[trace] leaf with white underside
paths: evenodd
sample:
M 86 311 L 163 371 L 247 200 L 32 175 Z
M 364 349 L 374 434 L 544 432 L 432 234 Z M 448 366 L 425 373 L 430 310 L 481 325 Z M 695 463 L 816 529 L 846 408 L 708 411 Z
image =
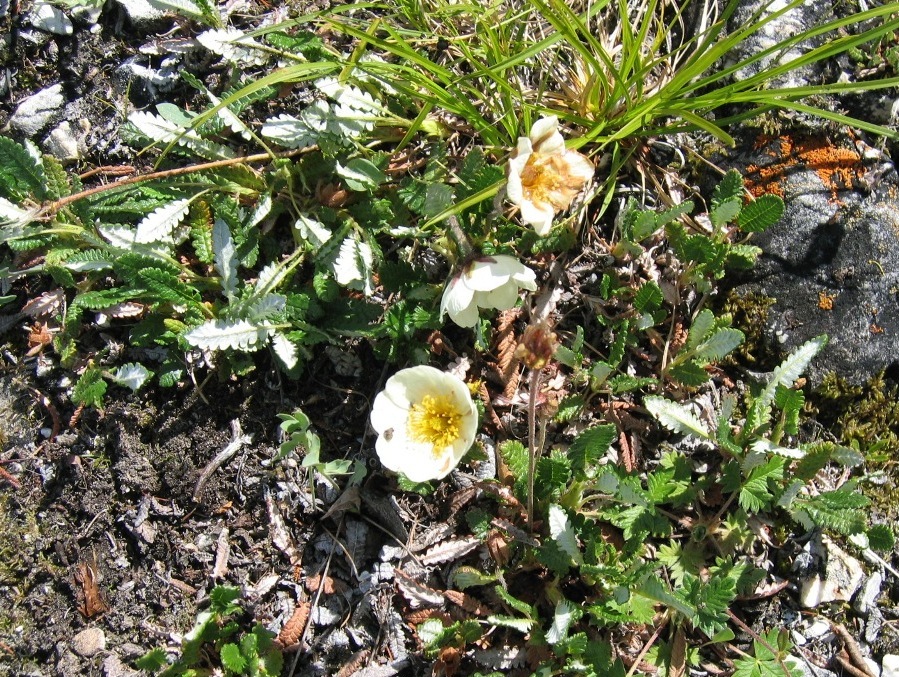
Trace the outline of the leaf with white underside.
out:
M 230 321 L 224 320 L 210 320 L 184 334 L 184 338 L 190 345 L 205 350 L 222 350 L 226 349 L 247 350 L 254 350 L 259 348 L 265 341 L 271 330 L 268 326 L 255 325 L 245 320 Z
M 797 348 L 773 371 L 770 381 L 754 403 L 761 408 L 766 408 L 773 402 L 778 386 L 791 387 L 796 380 L 804 373 L 813 359 L 827 343 L 827 336 L 821 335 L 810 340 Z
M 269 57 L 265 51 L 260 49 L 261 45 L 238 29 L 229 28 L 227 29 L 211 29 L 197 35 L 197 41 L 207 49 L 233 63 L 239 63 L 245 65 L 262 65 L 266 63 Z
M 245 319 L 252 320 L 257 322 L 269 318 L 273 315 L 284 311 L 286 307 L 286 297 L 280 294 L 266 294 L 265 296 L 251 300 L 241 312 L 241 316 Z
M 192 198 L 183 198 L 157 208 L 138 223 L 135 235 L 135 242 L 142 243 L 162 242 L 169 244 L 173 243 L 173 231 L 187 215 Z
M 674 432 L 685 434 L 691 434 L 706 439 L 710 437 L 709 431 L 696 415 L 682 405 L 658 396 L 647 396 L 644 400 L 644 406 L 663 426 Z
M 480 545 L 481 541 L 475 536 L 445 541 L 434 546 L 421 556 L 420 560 L 422 564 L 428 565 L 451 561 L 458 559 L 469 553 Z
M 189 0 L 146 0 L 147 4 L 154 8 L 165 12 L 170 11 L 180 14 L 187 17 L 199 20 L 203 20 L 203 13 L 197 5 Z
M 800 449 L 788 448 L 776 445 L 765 439 L 761 439 L 754 442 L 751 446 L 752 451 L 762 454 L 767 454 L 771 453 L 793 459 L 800 459 L 805 456 L 805 452 Z
M 560 549 L 570 556 L 577 565 L 581 565 L 583 560 L 574 531 L 570 522 L 567 514 L 564 509 L 557 505 L 550 505 L 548 516 L 550 535 Z
M 253 296 L 259 296 L 269 294 L 277 288 L 285 278 L 287 271 L 285 267 L 275 263 L 268 263 L 260 272 L 253 290 Z
M 299 118 L 284 114 L 266 120 L 261 129 L 262 136 L 285 148 L 296 149 L 308 148 L 317 144 L 321 131 L 310 120 L 309 116 L 305 115 Z M 319 102 L 323 105 L 327 108 L 327 103 Z
M 372 267 L 373 261 L 373 256 L 371 248 L 367 243 L 359 241 L 353 238 L 346 238 L 341 244 L 337 257 L 332 266 L 336 281 L 343 286 L 354 289 L 362 290 L 366 295 L 371 295 L 373 291 Z
M 496 626 L 512 628 L 524 634 L 528 633 L 535 622 L 529 619 L 525 619 L 496 615 L 491 615 L 486 620 L 488 623 Z
M 212 230 L 212 241 L 214 260 L 214 265 L 221 278 L 223 294 L 228 298 L 234 296 L 237 286 L 238 261 L 236 255 L 236 246 L 232 237 L 227 223 L 219 217 L 214 223 Z
M 574 618 L 574 609 L 568 601 L 563 599 L 557 602 L 554 612 L 553 622 L 546 634 L 546 641 L 551 645 L 556 644 L 561 641 L 567 636 L 568 630 Z
M 121 366 L 110 374 L 112 380 L 117 384 L 129 388 L 133 391 L 139 390 L 142 386 L 154 373 L 138 363 L 130 363 Z
M 289 370 L 293 369 L 297 366 L 299 359 L 297 346 L 292 342 L 283 334 L 279 332 L 273 335 L 271 341 L 271 345 L 277 359 L 281 363 L 285 369 Z
M 227 147 L 202 138 L 195 131 L 172 122 L 158 115 L 145 111 L 138 111 L 129 115 L 128 122 L 136 128 L 140 133 L 156 143 L 169 143 L 174 142 L 191 150 L 203 157 L 213 160 L 234 158 L 236 154 L 233 150 Z

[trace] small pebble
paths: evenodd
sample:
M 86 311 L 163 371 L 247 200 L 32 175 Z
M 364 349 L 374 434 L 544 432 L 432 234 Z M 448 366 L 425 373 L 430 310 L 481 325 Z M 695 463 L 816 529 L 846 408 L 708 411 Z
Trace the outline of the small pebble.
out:
M 106 649 L 106 640 L 104 632 L 98 628 L 87 628 L 73 637 L 71 642 L 72 650 L 78 655 L 86 658 L 91 657 Z
M 882 668 L 881 677 L 899 677 L 899 655 L 893 654 L 884 654 L 882 661 Z
M 35 136 L 55 118 L 62 110 L 66 102 L 61 83 L 46 88 L 22 100 L 9 120 L 8 126 L 27 136 Z

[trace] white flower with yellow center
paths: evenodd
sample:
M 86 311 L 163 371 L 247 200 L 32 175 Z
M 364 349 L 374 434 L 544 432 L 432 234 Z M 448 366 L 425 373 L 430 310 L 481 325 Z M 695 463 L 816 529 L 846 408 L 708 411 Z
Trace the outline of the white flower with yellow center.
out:
M 558 129 L 558 119 L 555 115 L 539 119 L 533 126 L 528 137 L 520 137 L 516 148 L 511 155 L 507 169 L 507 198 L 520 207 L 522 221 L 532 226 L 541 237 L 549 233 L 555 214 L 569 207 L 572 201 L 594 174 L 594 166 L 586 157 L 575 151 L 566 149 L 564 140 Z
M 456 324 L 463 327 L 473 327 L 478 322 L 478 308 L 505 310 L 513 307 L 517 301 L 520 289 L 536 291 L 536 277 L 534 271 L 521 263 L 513 257 L 504 255 L 488 256 L 469 262 L 461 272 L 449 280 L 442 296 L 440 312 L 441 318 L 447 313 Z
M 477 412 L 468 388 L 460 378 L 429 366 L 417 366 L 399 371 L 386 382 L 385 387 L 375 398 L 370 417 L 371 423 L 378 435 L 376 450 L 383 465 L 389 469 L 403 474 L 412 481 L 419 482 L 443 478 L 452 471 L 473 444 L 477 428 Z

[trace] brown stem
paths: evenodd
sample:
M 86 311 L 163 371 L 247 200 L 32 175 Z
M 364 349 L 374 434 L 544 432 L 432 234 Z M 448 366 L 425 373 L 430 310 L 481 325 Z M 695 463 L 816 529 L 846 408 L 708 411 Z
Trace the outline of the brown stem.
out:
M 539 455 L 542 450 L 542 443 L 538 449 L 536 437 L 536 407 L 541 373 L 541 369 L 531 369 L 528 405 L 528 449 L 529 453 L 527 505 L 528 521 L 529 528 L 533 531 L 534 513 L 534 493 L 536 465 Z
M 42 209 L 45 215 L 54 214 L 64 207 L 87 197 L 120 187 L 147 181 L 167 178 L 239 164 L 246 164 L 290 157 L 308 152 L 309 148 L 303 148 L 276 154 L 262 153 L 234 158 L 214 161 L 150 173 L 131 177 L 85 190 L 49 203 Z

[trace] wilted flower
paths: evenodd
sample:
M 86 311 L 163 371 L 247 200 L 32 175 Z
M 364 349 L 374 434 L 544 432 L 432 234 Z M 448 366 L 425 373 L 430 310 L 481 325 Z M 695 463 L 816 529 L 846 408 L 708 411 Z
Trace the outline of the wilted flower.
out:
M 402 473 L 416 483 L 445 477 L 459 462 L 472 445 L 477 430 L 477 412 L 468 388 L 461 379 L 429 366 L 417 366 L 399 371 L 386 382 L 385 387 L 375 398 L 370 417 L 372 425 L 378 435 L 376 450 L 383 465 L 391 470 Z
M 529 368 L 533 370 L 541 370 L 552 358 L 558 346 L 558 341 L 556 335 L 544 321 L 537 324 L 529 325 L 524 332 L 515 352 L 515 356 Z
M 512 257 L 503 254 L 476 259 L 467 264 L 460 273 L 453 277 L 448 283 L 442 297 L 440 311 L 441 319 L 446 312 L 457 325 L 464 327 L 472 327 L 478 322 L 478 308 L 503 310 L 511 308 L 516 304 L 520 288 L 532 291 L 536 290 L 535 272 Z
M 575 151 L 566 149 L 563 137 L 558 130 L 558 119 L 555 115 L 539 119 L 533 126 L 528 137 L 519 137 L 517 146 L 510 158 L 507 170 L 507 195 L 509 200 L 520 207 L 522 222 L 533 226 L 539 235 L 545 235 L 550 231 L 553 219 L 556 213 L 567 208 L 594 173 L 594 166 L 586 157 Z

